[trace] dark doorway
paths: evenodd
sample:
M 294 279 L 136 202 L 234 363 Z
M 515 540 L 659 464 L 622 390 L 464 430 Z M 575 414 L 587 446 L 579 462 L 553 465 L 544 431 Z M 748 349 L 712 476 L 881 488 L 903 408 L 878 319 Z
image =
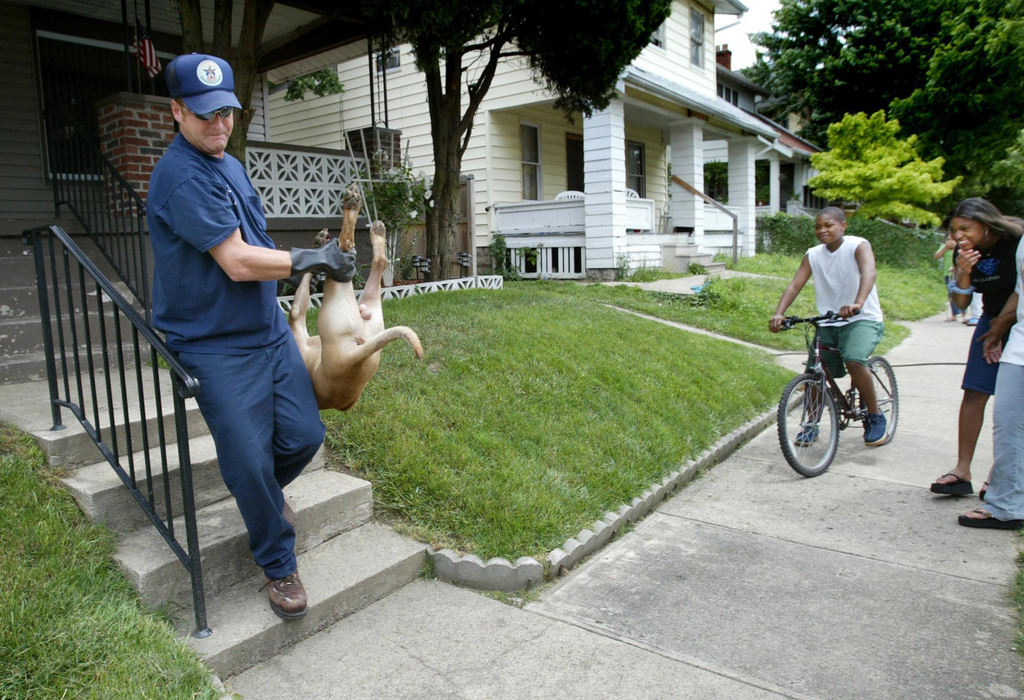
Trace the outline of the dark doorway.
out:
M 584 168 L 583 139 L 582 135 L 573 133 L 566 133 L 566 164 L 567 182 L 566 189 L 584 192 Z

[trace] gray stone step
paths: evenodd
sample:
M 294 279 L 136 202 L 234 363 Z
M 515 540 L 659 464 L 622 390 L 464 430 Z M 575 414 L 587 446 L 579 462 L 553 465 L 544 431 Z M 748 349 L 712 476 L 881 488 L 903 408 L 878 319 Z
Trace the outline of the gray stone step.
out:
M 104 458 L 80 423 L 68 409 L 61 409 L 60 417 L 63 429 L 51 430 L 53 424 L 48 396 L 47 381 L 30 381 L 4 384 L 0 384 L 0 421 L 9 423 L 34 436 L 52 466 L 70 467 L 93 464 Z M 114 413 L 114 420 L 119 429 L 123 429 L 124 417 L 122 395 L 116 384 L 109 402 L 106 395 L 104 375 L 97 374 L 97 406 L 103 425 L 107 426 L 111 405 Z M 147 431 L 153 445 L 157 439 L 159 422 L 151 368 L 142 372 Z M 169 373 L 160 369 L 160 401 L 165 432 L 173 437 L 174 431 L 172 386 Z M 136 392 L 134 372 L 129 373 L 128 414 L 133 444 L 141 447 L 142 423 Z M 209 433 L 195 401 L 190 399 L 185 402 L 188 431 L 192 437 Z M 84 385 L 84 395 L 88 405 L 83 407 L 89 421 L 93 421 L 93 411 L 90 387 Z M 76 403 L 78 399 L 77 389 L 73 387 Z M 104 430 L 104 439 L 110 438 Z
M 226 678 L 274 655 L 316 632 L 388 595 L 413 580 L 419 575 L 426 558 L 426 546 L 398 535 L 390 528 L 374 523 L 370 523 L 324 542 L 320 546 L 298 555 L 298 568 L 309 599 L 309 612 L 301 620 L 285 621 L 277 617 L 270 609 L 262 575 L 255 575 L 207 602 L 208 622 L 214 634 L 204 639 L 188 638 L 187 642 L 220 677 Z M 192 618 L 182 616 L 182 632 L 191 631 Z
M 369 482 L 333 471 L 320 470 L 301 476 L 285 489 L 286 497 L 297 518 L 296 552 L 308 551 L 334 536 L 369 522 L 373 514 L 372 491 Z M 146 526 L 121 536 L 114 558 L 147 607 L 156 608 L 168 603 L 191 606 L 191 585 L 186 570 L 154 527 Z M 233 498 L 228 498 L 196 510 L 205 591 L 208 598 L 213 598 L 225 589 L 252 576 L 258 570 L 249 551 L 247 531 Z M 179 517 L 174 520 L 174 529 L 184 541 L 184 519 Z
M 112 467 L 105 461 L 80 468 L 60 479 L 80 508 L 93 522 L 102 523 L 115 532 L 124 532 L 149 524 L 149 520 Z M 220 474 L 213 438 L 207 434 L 194 437 L 189 444 L 189 455 L 192 466 L 192 479 L 195 507 L 199 509 L 230 496 Z M 178 514 L 182 512 L 181 484 L 177 445 L 173 444 L 166 448 L 172 512 Z M 161 470 L 161 449 L 154 446 L 149 455 L 153 479 L 152 487 L 155 509 L 162 518 L 166 517 L 164 483 Z M 140 452 L 133 456 L 137 488 L 145 495 L 149 493 L 146 484 L 146 453 Z M 303 472 L 309 474 L 323 467 L 323 451 L 321 448 Z M 125 472 L 129 474 L 128 461 L 124 459 Z

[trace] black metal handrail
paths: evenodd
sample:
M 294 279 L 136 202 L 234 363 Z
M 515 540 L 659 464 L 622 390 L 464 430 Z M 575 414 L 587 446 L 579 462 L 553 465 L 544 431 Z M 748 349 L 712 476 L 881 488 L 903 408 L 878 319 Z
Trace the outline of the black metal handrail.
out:
M 53 226 L 26 230 L 22 238 L 35 254 L 37 284 L 54 430 L 62 429 L 61 408 L 71 412 L 190 575 L 195 617 L 195 637 L 210 635 L 207 625 L 189 446 L 189 432 L 185 400 L 199 394 L 198 380 L 179 362 L 152 327 L 104 275 L 61 227 Z M 168 448 L 176 445 L 181 511 L 185 531 L 183 544 L 175 530 L 175 505 Z M 168 399 L 173 407 L 173 436 L 168 435 L 163 408 Z
M 89 130 L 65 115 L 59 117 L 49 112 L 47 116 L 49 165 L 56 216 L 60 216 L 62 206 L 67 207 L 96 244 L 135 297 L 146 318 L 150 320 L 150 286 L 148 256 L 149 243 L 146 239 L 146 203 L 105 156 Z

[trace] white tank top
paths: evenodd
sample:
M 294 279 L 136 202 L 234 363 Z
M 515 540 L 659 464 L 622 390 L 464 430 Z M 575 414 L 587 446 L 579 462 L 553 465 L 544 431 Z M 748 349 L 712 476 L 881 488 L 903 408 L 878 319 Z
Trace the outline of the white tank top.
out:
M 856 248 L 866 240 L 860 237 L 847 235 L 838 249 L 832 253 L 823 243 L 807 251 L 808 260 L 811 267 L 815 290 L 816 302 L 819 315 L 830 311 L 838 312 L 842 306 L 854 303 L 860 283 L 860 271 L 855 256 Z M 861 309 L 860 313 L 848 319 L 839 319 L 824 325 L 844 325 L 855 321 L 868 320 L 881 322 L 883 318 L 877 292 L 877 285 L 873 286 Z
M 1016 322 L 1011 328 L 1008 340 L 1002 352 L 1001 361 L 1011 364 L 1024 365 L 1024 280 L 1022 276 L 1024 268 L 1024 236 L 1018 244 L 1015 258 L 1017 269 L 1017 277 L 1016 290 L 1018 294 L 1018 302 L 1016 312 Z

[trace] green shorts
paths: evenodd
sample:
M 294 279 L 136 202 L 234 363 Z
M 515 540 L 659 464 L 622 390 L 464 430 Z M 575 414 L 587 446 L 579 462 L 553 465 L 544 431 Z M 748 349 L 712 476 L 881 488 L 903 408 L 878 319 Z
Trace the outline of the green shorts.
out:
M 853 362 L 865 365 L 882 337 L 884 326 L 883 322 L 863 320 L 840 326 L 821 326 L 818 331 L 822 344 L 839 348 L 839 354 L 822 350 L 822 361 L 835 379 L 846 375 L 845 363 Z M 810 370 L 813 362 L 813 349 L 808 358 L 807 370 Z

